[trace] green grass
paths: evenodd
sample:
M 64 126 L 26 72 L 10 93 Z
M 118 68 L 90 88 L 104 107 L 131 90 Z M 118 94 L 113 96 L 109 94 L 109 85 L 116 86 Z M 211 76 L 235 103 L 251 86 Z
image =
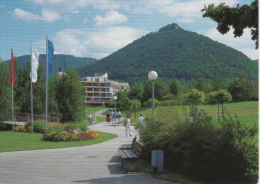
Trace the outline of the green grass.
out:
M 43 134 L 39 133 L 35 133 L 19 132 L 6 131 L 2 131 L 1 133 L 0 131 L 0 152 L 20 151 L 29 150 L 35 150 L 46 149 L 59 148 L 74 147 L 90 145 L 99 143 L 117 137 L 116 135 L 103 132 L 96 132 L 100 134 L 99 138 L 87 141 L 77 142 L 51 142 L 42 140 Z
M 98 111 L 103 109 L 103 107 L 86 107 L 86 112 L 88 115 L 89 111 L 92 115 L 92 117 L 94 113 Z

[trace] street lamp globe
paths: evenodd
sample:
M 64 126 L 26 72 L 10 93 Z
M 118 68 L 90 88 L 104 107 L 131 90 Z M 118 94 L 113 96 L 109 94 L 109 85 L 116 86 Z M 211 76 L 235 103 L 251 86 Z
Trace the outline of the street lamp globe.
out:
M 154 71 L 150 71 L 148 74 L 148 76 L 149 80 L 153 81 L 157 79 L 158 75 L 157 72 Z
M 113 99 L 116 100 L 117 100 L 117 96 L 114 96 Z

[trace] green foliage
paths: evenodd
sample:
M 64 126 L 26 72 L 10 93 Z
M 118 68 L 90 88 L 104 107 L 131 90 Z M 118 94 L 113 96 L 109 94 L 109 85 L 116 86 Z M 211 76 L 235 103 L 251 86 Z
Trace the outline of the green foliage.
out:
M 215 95 L 216 101 L 221 104 L 230 102 L 232 100 L 232 96 L 225 90 L 221 89 L 219 90 L 215 93 Z
M 129 97 L 131 100 L 135 99 L 139 99 L 137 100 L 142 101 L 143 97 L 144 89 L 144 87 L 142 83 L 136 83 L 132 85 L 130 89 Z
M 6 120 L 10 120 L 10 118 L 12 114 L 12 91 L 11 87 L 9 83 L 9 76 L 10 76 L 8 71 L 5 65 L 5 63 L 1 62 L 2 61 L 0 57 L 0 99 L 0 110 L 1 108 L 0 115 L 0 122 Z
M 45 131 L 46 129 L 46 121 L 44 120 L 36 120 L 34 121 L 33 122 L 33 132 L 37 133 L 41 133 Z M 26 130 L 28 127 L 29 126 L 31 126 L 31 121 L 30 121 L 26 123 L 25 126 Z
M 204 77 L 199 77 L 196 81 L 195 83 L 196 89 L 202 92 L 207 93 L 210 91 L 211 91 L 211 85 L 209 81 L 207 82 L 206 83 L 206 78 Z
M 201 92 L 193 88 L 191 88 L 189 93 L 186 93 L 185 97 L 185 101 L 190 104 L 194 104 L 196 105 L 201 103 L 204 102 L 205 99 L 204 92 Z
M 108 100 L 106 103 L 106 107 L 112 108 L 116 105 L 115 104 L 114 100 Z M 119 104 L 121 103 L 117 103 L 117 107 Z
M 211 4 L 206 7 L 206 6 L 200 11 L 204 12 L 203 17 L 208 17 L 212 19 L 214 21 L 218 23 L 217 29 L 220 33 L 224 34 L 228 32 L 232 26 L 233 30 L 234 29 L 233 33 L 235 37 L 239 37 L 243 35 L 243 30 L 246 28 L 251 28 L 252 41 L 253 40 L 255 40 L 256 48 L 257 50 L 258 46 L 258 0 L 254 0 L 251 4 L 252 5 L 247 5 L 239 6 L 239 4 L 235 7 L 234 8 L 230 8 L 229 6 L 224 3 L 222 3 L 215 7 L 215 5 Z
M 152 149 L 153 150 L 164 150 L 165 167 L 183 173 L 204 182 L 219 183 L 247 183 L 256 182 L 257 178 L 254 178 L 252 171 L 256 171 L 258 167 L 257 156 L 257 149 L 254 142 L 252 141 L 254 136 L 257 132 L 257 127 L 249 128 L 242 125 L 238 120 L 234 119 L 229 116 L 225 116 L 224 122 L 218 125 L 211 124 L 211 118 L 204 111 L 202 118 L 198 121 L 191 122 L 189 114 L 185 109 L 181 112 L 174 108 L 170 107 L 159 107 L 157 113 L 153 116 L 146 117 L 146 126 L 142 132 L 142 137 L 145 144 L 144 158 L 150 159 Z
M 53 92 L 49 94 L 53 97 L 50 98 L 53 99 L 54 103 L 57 103 L 58 108 L 61 115 L 61 122 L 78 121 L 82 121 L 86 119 L 85 105 L 84 88 L 80 81 L 80 79 L 76 71 L 69 67 L 67 71 L 67 75 L 63 75 L 62 77 L 59 77 L 55 74 L 52 78 L 50 87 L 49 89 Z
M 181 86 L 182 88 L 180 81 L 176 78 L 171 81 L 169 89 L 171 93 L 177 96 L 178 95 L 181 93 Z
M 167 88 L 165 83 L 162 78 L 160 78 L 154 81 L 154 98 L 159 99 L 157 100 L 162 100 L 163 96 L 165 96 L 167 92 Z M 143 98 L 143 102 L 144 102 L 150 99 L 151 97 L 152 99 L 152 81 L 148 80 L 147 80 L 144 90 Z
M 134 121 L 136 118 L 136 112 L 139 107 L 141 107 L 141 103 L 138 99 L 134 99 L 132 100 L 133 106 L 132 108 L 134 112 Z
M 212 91 L 217 91 L 221 89 L 227 90 L 227 86 L 223 80 L 224 79 L 216 79 L 215 82 L 212 83 Z
M 192 86 L 194 80 L 202 76 L 208 79 L 214 80 L 219 79 L 228 79 L 242 75 L 249 79 L 253 79 L 254 82 L 258 81 L 258 63 L 249 59 L 246 55 L 236 50 L 202 35 L 179 28 L 177 29 L 171 29 L 158 32 L 152 32 L 138 39 L 108 56 L 102 59 L 78 68 L 78 72 L 81 77 L 94 75 L 96 73 L 108 71 L 108 75 L 111 80 L 127 81 L 131 85 L 135 83 L 146 83 L 148 73 L 152 70 L 156 71 L 159 77 L 164 78 L 164 80 L 169 85 L 171 80 L 175 78 L 182 79 L 186 81 L 188 87 Z M 151 96 L 142 101 L 147 101 Z
M 16 83 L 14 86 L 15 95 L 14 96 L 14 101 L 18 107 L 18 109 L 19 109 L 17 113 L 31 113 L 31 78 L 30 80 L 31 65 L 30 61 L 28 61 L 25 68 L 24 69 L 20 68 L 17 69 L 16 74 Z M 37 82 L 33 84 L 33 110 L 34 114 L 43 114 L 45 111 L 45 98 L 46 92 L 45 94 L 46 88 L 46 81 L 44 77 L 44 70 L 43 66 L 39 66 L 38 70 L 37 71 Z
M 171 100 L 175 98 L 176 97 L 172 94 L 168 94 L 164 96 L 163 95 L 162 101 L 169 100 Z
M 144 106 L 150 108 L 152 107 L 152 99 L 147 100 L 149 101 L 144 102 Z M 154 99 L 154 108 L 156 108 L 160 105 L 160 101 L 159 101 L 156 99 Z
M 249 80 L 241 76 L 239 78 L 235 78 L 231 79 L 229 88 L 228 89 L 230 93 L 232 96 L 233 101 L 245 101 L 250 100 L 254 91 L 255 87 L 252 80 Z

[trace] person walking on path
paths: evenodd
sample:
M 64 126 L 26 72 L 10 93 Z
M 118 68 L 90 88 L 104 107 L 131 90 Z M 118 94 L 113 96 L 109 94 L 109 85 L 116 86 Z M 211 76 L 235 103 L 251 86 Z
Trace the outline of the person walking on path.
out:
M 94 113 L 93 118 L 93 120 L 92 121 L 94 126 L 97 122 L 96 121 L 96 115 Z
M 110 124 L 110 120 L 111 118 L 109 114 L 109 113 L 107 113 L 106 118 L 107 125 L 109 122 Z
M 91 126 L 91 120 L 92 116 L 90 112 L 89 111 L 88 118 L 88 125 Z
M 131 131 L 131 126 L 130 128 L 131 124 L 130 121 L 134 119 L 131 117 L 131 113 L 130 115 L 129 113 L 125 119 L 125 122 L 124 123 L 125 127 L 126 137 L 128 137 L 128 132 L 130 136 L 132 136 Z
M 141 138 L 141 133 L 143 127 L 144 129 L 145 123 L 144 122 L 145 118 L 143 117 L 143 113 L 140 113 L 140 117 L 138 119 L 138 126 L 139 140 L 143 140 Z

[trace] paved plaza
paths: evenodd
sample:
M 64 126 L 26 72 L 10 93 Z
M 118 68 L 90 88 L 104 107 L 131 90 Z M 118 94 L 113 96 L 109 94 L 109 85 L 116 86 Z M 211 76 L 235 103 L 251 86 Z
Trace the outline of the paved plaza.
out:
M 165 181 L 159 180 L 151 177 L 141 172 L 128 174 L 123 171 L 121 164 L 121 158 L 118 152 L 118 147 L 123 144 L 128 144 L 132 142 L 132 137 L 126 137 L 124 127 L 120 126 L 116 127 L 109 125 L 105 122 L 88 127 L 90 130 L 101 131 L 116 134 L 118 137 L 98 144 L 80 147 L 52 149 L 26 151 L 8 152 L 4 152 L 0 153 L 0 183 L 23 183 L 27 184 L 50 183 L 60 183 L 64 184 L 69 183 L 104 184 L 160 184 L 171 183 Z M 136 132 L 132 126 L 133 137 L 138 133 Z

